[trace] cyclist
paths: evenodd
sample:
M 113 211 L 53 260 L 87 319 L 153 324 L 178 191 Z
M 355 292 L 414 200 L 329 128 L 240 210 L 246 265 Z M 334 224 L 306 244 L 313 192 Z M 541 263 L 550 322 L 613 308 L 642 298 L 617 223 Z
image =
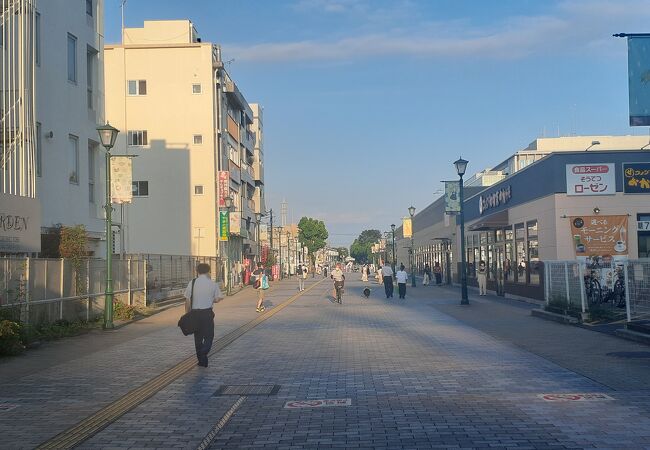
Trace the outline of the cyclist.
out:
M 345 276 L 341 268 L 341 264 L 337 263 L 335 268 L 331 273 L 330 278 L 334 280 L 334 297 L 338 303 L 341 303 L 340 295 L 337 295 L 337 290 L 342 290 L 344 285 Z

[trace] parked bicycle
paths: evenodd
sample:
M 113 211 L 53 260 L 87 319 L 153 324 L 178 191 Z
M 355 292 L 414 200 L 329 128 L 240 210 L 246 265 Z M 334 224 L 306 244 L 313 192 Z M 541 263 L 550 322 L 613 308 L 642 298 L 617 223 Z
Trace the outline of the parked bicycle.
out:
M 605 291 L 602 296 L 602 301 L 607 302 L 611 301 L 613 305 L 619 308 L 623 308 L 625 305 L 625 288 L 623 268 L 618 265 L 613 273 L 616 278 L 611 289 L 608 287 L 605 288 Z

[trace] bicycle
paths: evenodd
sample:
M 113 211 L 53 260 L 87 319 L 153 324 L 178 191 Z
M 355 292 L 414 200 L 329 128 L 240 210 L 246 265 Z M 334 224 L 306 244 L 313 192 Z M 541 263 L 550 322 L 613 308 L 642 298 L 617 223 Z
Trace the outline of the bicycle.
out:
M 585 292 L 587 301 L 591 304 L 598 304 L 603 301 L 602 290 L 600 282 L 598 279 L 598 272 L 594 269 L 592 269 L 589 274 L 584 276 Z
M 342 304 L 342 295 L 344 291 L 344 282 L 342 281 L 335 281 L 334 284 L 336 295 L 336 301 L 338 304 Z

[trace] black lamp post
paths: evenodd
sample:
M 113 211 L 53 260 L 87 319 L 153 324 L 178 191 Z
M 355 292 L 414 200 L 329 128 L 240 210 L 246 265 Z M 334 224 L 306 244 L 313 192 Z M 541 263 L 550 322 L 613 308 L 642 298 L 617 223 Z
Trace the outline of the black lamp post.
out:
M 415 207 L 411 205 L 408 209 L 409 214 L 411 218 L 411 263 L 412 283 L 412 287 L 416 287 L 416 282 L 414 266 L 414 261 L 415 257 L 414 252 L 414 236 L 413 219 L 415 212 Z
M 106 202 L 105 206 L 106 222 L 106 276 L 104 317 L 103 329 L 111 329 L 114 327 L 113 322 L 113 291 L 112 268 L 112 255 L 113 251 L 112 246 L 112 210 L 111 187 L 111 171 L 110 152 L 114 145 L 120 130 L 113 127 L 107 122 L 106 125 L 97 127 L 97 129 L 102 146 L 106 149 Z
M 257 232 L 258 262 L 261 262 L 261 255 L 262 257 L 261 251 L 260 230 L 261 220 L 263 216 L 263 214 L 259 212 L 256 212 L 255 215 L 257 227 Z
M 459 178 L 459 190 L 460 212 L 460 219 L 461 263 L 461 305 L 469 305 L 467 287 L 466 253 L 465 247 L 464 202 L 464 194 L 463 177 L 466 171 L 468 161 L 461 158 L 454 162 Z
M 395 272 L 396 264 L 395 243 L 395 232 L 396 226 L 395 224 L 391 224 L 392 238 L 392 267 L 394 274 Z

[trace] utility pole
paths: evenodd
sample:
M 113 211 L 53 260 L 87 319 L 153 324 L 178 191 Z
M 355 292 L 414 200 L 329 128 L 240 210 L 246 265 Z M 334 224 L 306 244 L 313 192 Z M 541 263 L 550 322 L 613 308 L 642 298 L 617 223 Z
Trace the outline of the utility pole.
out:
M 273 244 L 273 233 L 274 235 L 273 226 L 273 211 L 271 208 L 269 212 L 270 216 L 270 253 L 272 257 L 271 259 L 275 266 L 275 256 Z M 271 277 L 273 280 L 273 276 L 271 271 Z

